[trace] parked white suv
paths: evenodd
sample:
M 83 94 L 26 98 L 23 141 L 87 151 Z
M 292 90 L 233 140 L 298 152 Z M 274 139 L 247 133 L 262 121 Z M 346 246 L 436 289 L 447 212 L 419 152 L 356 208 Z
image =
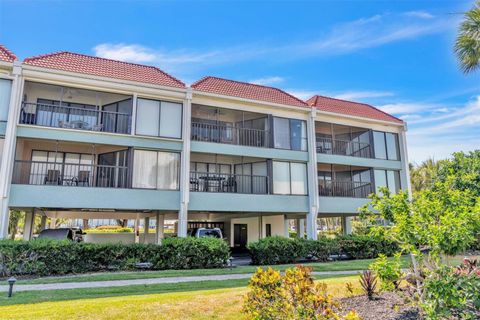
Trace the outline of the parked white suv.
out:
M 223 239 L 223 235 L 221 229 L 219 228 L 197 228 L 190 230 L 190 231 L 189 235 L 193 237 L 199 238 L 208 237 Z

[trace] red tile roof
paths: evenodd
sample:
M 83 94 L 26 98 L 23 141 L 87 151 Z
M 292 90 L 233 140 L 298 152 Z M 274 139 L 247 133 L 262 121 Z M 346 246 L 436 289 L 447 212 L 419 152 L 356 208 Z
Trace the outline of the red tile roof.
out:
M 225 79 L 209 76 L 207 76 L 195 82 L 191 86 L 194 90 L 205 92 L 254 100 L 286 105 L 302 107 L 308 107 L 308 105 L 303 101 L 279 89 L 265 86 Z
M 8 49 L 3 45 L 0 44 L 0 59 L 1 61 L 12 62 L 17 59 L 16 55 Z
M 25 58 L 24 63 L 29 65 L 71 72 L 87 74 L 91 75 L 118 79 L 146 83 L 171 87 L 182 88 L 186 87 L 184 83 L 155 67 L 107 59 L 68 52 L 59 52 L 49 54 Z
M 343 100 L 322 96 L 316 95 L 306 101 L 309 106 L 315 107 L 319 110 L 327 112 L 337 113 L 347 115 L 379 120 L 399 123 L 403 123 L 403 121 L 372 106 L 367 104 Z

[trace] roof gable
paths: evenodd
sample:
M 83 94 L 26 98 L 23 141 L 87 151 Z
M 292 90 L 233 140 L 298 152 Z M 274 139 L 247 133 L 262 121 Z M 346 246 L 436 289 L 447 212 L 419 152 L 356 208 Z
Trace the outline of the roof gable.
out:
M 195 82 L 191 86 L 194 90 L 205 92 L 235 97 L 266 102 L 278 104 L 302 107 L 308 107 L 308 105 L 303 101 L 277 88 L 270 87 L 232 80 L 209 76 L 207 76 Z
M 49 54 L 25 58 L 24 63 L 29 65 L 71 72 L 111 78 L 145 83 L 170 87 L 185 88 L 185 84 L 179 80 L 161 70 L 156 67 L 137 64 L 113 60 L 69 52 L 59 52 Z
M 317 95 L 315 95 L 306 101 L 309 106 L 315 107 L 319 110 L 327 112 L 337 113 L 347 115 L 377 120 L 399 123 L 403 123 L 402 120 L 380 110 L 372 106 L 367 104 L 333 98 Z

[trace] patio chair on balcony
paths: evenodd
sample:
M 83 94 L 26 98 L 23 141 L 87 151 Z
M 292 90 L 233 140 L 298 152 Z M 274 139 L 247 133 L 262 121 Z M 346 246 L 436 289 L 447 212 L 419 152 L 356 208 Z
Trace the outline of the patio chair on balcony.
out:
M 78 186 L 82 185 L 83 186 L 89 186 L 90 184 L 90 171 L 81 171 L 83 170 L 79 171 L 78 177 L 76 180 L 76 185 Z
M 221 189 L 222 192 L 236 193 L 237 191 L 237 183 L 235 177 L 236 176 L 230 176 L 232 177 L 228 177 L 225 181 L 222 181 L 221 187 L 222 191 Z
M 190 191 L 199 191 L 199 187 L 200 183 L 198 179 L 196 178 L 190 178 Z
M 44 180 L 44 184 L 47 185 L 61 185 L 60 170 L 48 170 L 47 173 L 47 175 Z

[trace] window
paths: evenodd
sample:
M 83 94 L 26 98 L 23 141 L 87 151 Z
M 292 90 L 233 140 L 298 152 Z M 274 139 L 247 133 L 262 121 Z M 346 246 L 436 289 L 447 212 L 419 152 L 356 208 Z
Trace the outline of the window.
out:
M 374 131 L 373 134 L 375 156 L 375 158 L 380 159 L 387 159 L 386 147 L 385 142 L 385 136 L 383 132 Z
M 388 187 L 391 193 L 395 193 L 399 191 L 400 189 L 400 176 L 399 171 L 385 170 L 374 170 L 374 175 L 376 190 L 377 193 L 381 187 Z
M 399 160 L 398 151 L 398 145 L 397 134 L 390 133 L 386 133 L 385 135 L 386 139 L 387 155 L 388 159 L 391 160 Z
M 284 194 L 307 195 L 307 180 L 306 165 L 305 163 L 301 163 L 273 161 L 273 194 Z
M 275 148 L 286 149 L 290 149 L 290 137 L 289 120 L 285 118 L 279 118 L 275 117 L 274 120 L 274 131 L 275 135 L 274 138 L 274 142 Z
M 182 118 L 182 104 L 162 101 L 143 99 L 138 99 L 137 102 L 136 129 L 136 133 L 142 135 L 157 136 L 173 138 L 181 138 Z
M 132 186 L 135 188 L 158 189 L 169 190 L 177 190 L 179 187 L 179 174 L 180 156 L 178 153 L 150 151 L 144 150 L 135 150 L 134 153 L 133 181 Z
M 306 122 L 302 120 L 290 119 L 284 118 L 274 117 L 273 121 L 274 123 L 274 144 L 275 148 L 305 151 L 307 150 L 307 141 Z
M 275 194 L 290 194 L 291 190 L 290 181 L 290 167 L 288 162 L 281 162 L 273 161 L 273 190 Z
M 291 193 L 294 194 L 303 195 L 307 194 L 307 177 L 306 164 L 304 163 L 292 163 L 290 164 L 291 170 Z
M 102 117 L 103 130 L 107 132 L 111 132 L 129 134 L 131 131 L 131 120 L 130 122 L 132 111 L 132 98 L 124 100 L 109 104 L 102 107 L 103 112 Z
M 10 101 L 11 91 L 12 81 L 10 80 L 4 79 L 0 79 L 0 121 L 7 121 Z
M 399 155 L 398 139 L 398 135 L 394 133 L 388 133 L 376 131 L 373 131 L 374 148 L 375 154 L 375 158 L 380 159 L 396 160 L 400 160 Z

